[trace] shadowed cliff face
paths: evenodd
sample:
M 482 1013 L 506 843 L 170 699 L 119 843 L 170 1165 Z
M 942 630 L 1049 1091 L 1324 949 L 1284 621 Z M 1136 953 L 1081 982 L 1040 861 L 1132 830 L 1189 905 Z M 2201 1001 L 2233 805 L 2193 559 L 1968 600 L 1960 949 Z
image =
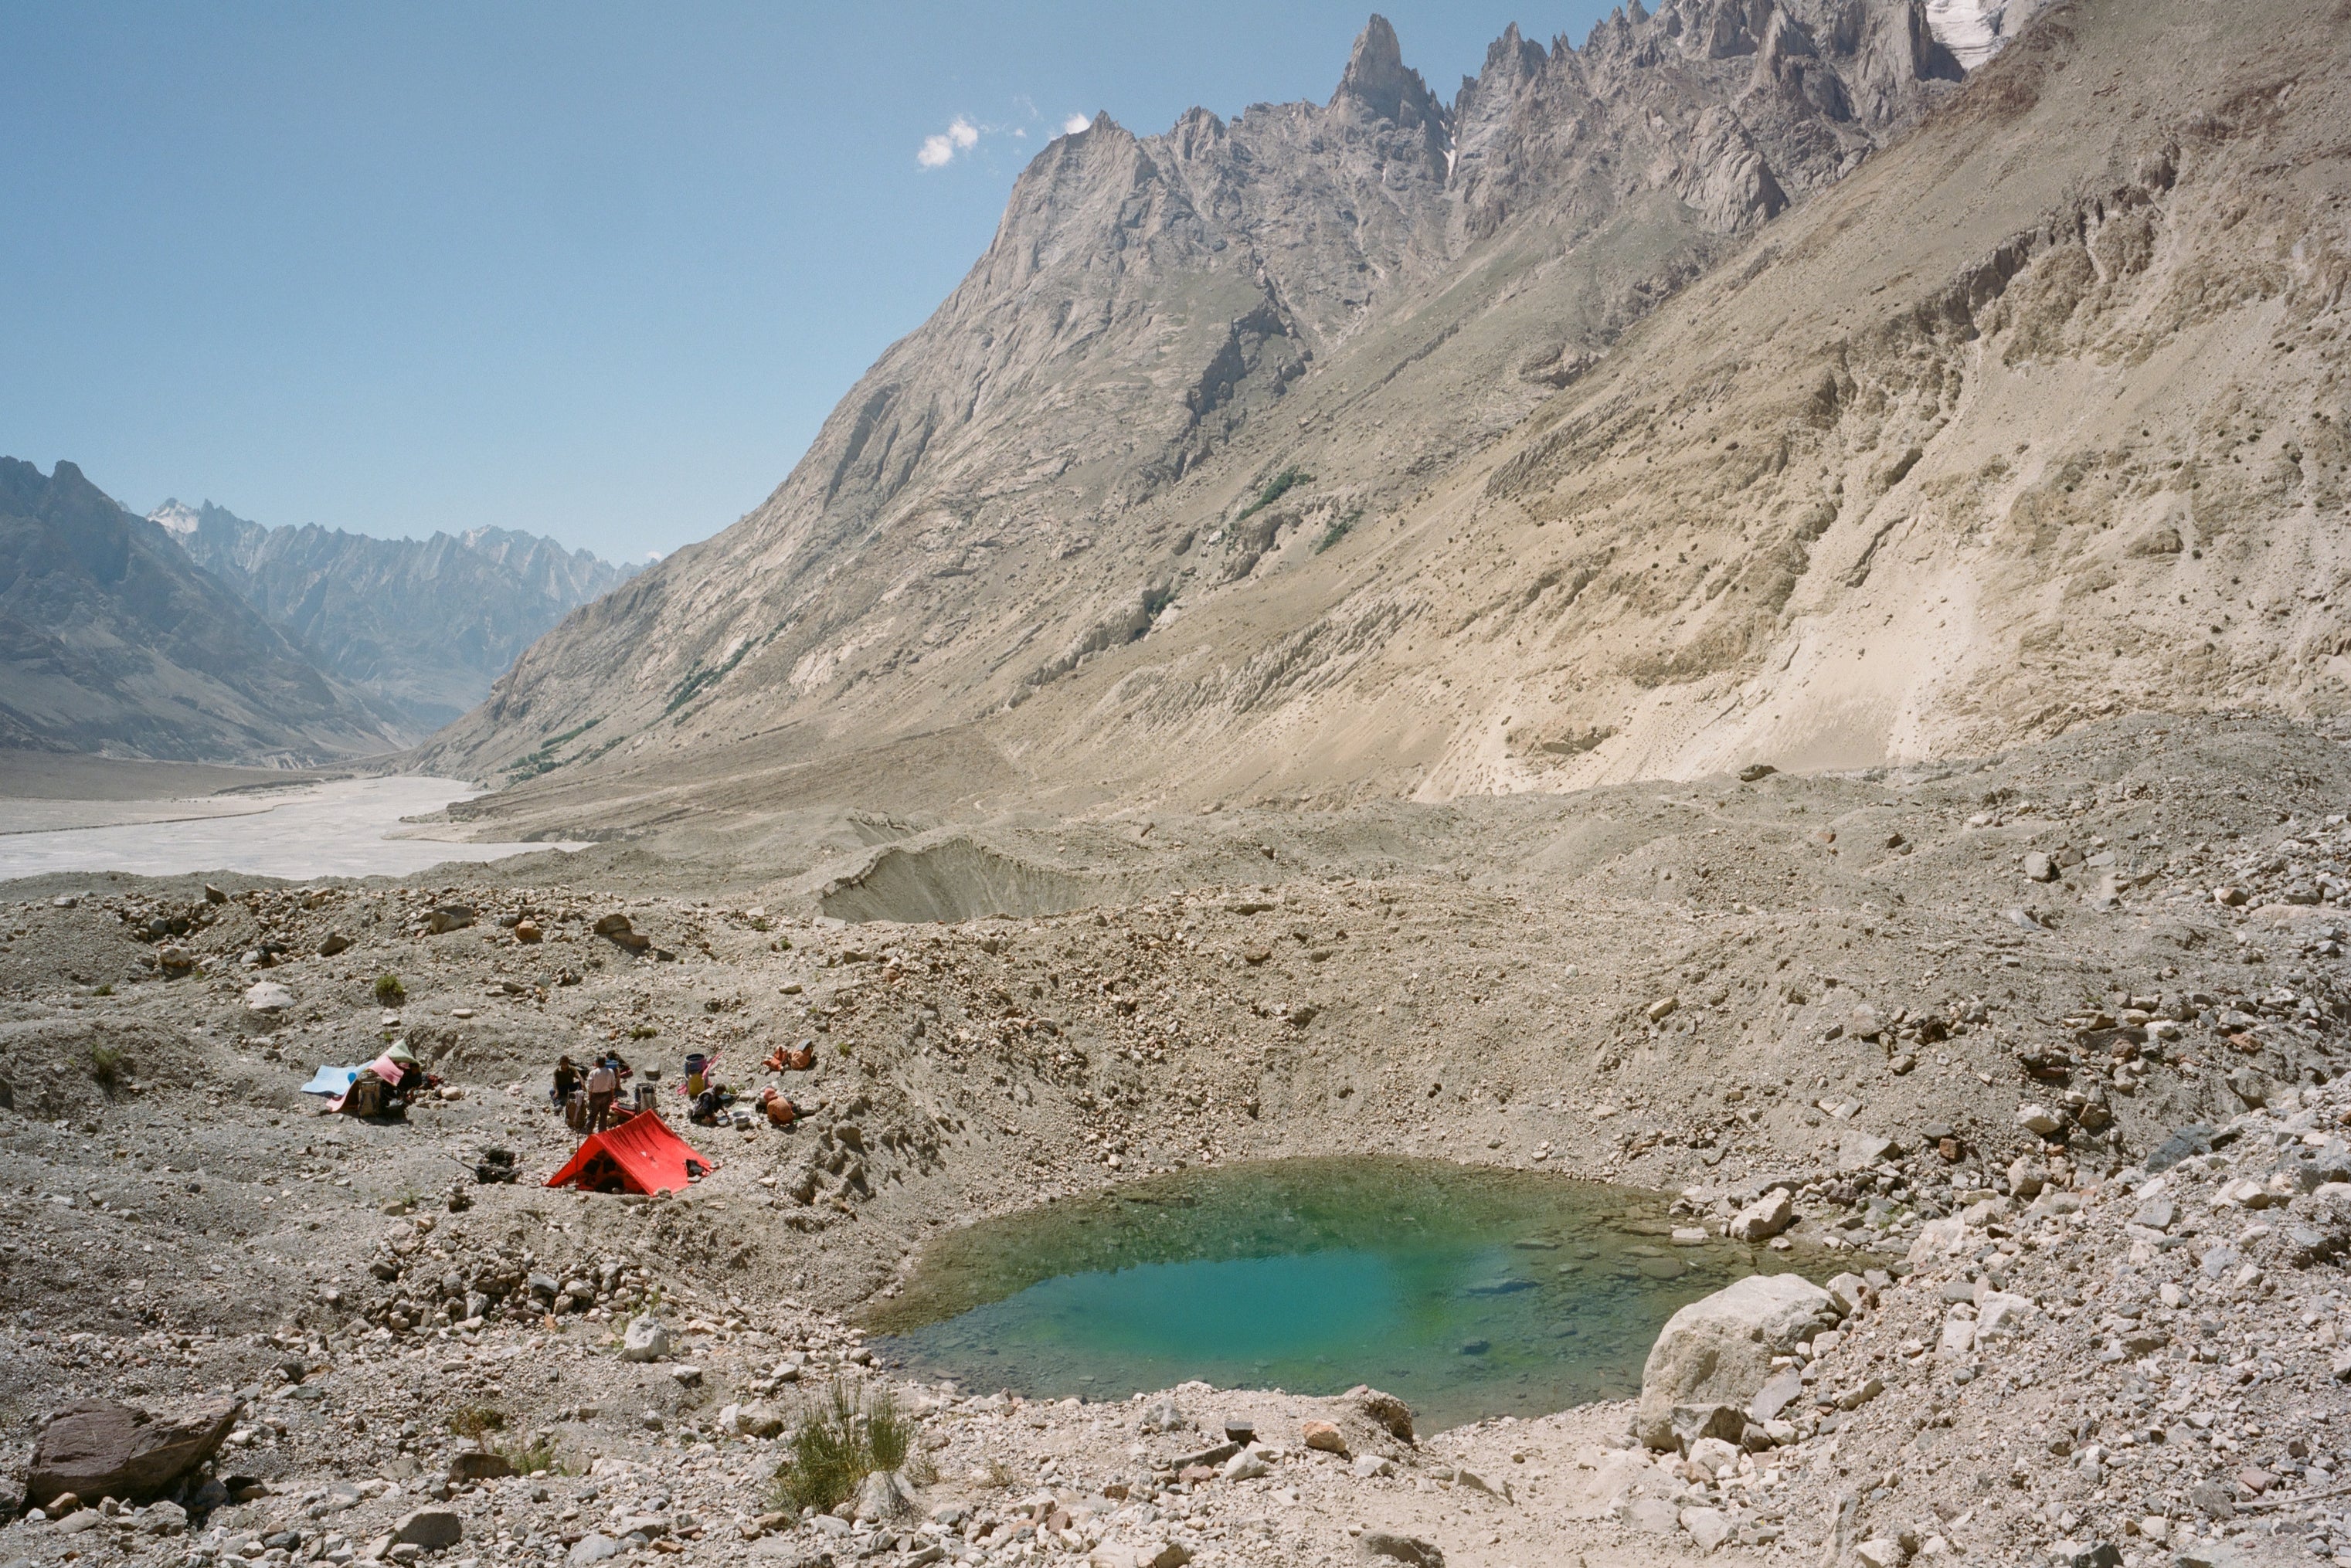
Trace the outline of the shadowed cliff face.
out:
M 1114 791 L 1192 797 L 1528 789 L 1746 760 L 1865 761 L 2044 730 L 2116 701 L 2317 702 L 2325 666 L 2273 615 L 2188 688 L 2158 675 L 2220 615 L 2137 563 L 2168 559 L 2141 506 L 2095 513 L 2131 408 L 2143 484 L 2188 461 L 2232 395 L 2187 326 L 2226 318 L 2222 298 L 2285 299 L 2289 273 L 2335 266 L 2327 241 L 2270 253 L 2314 207 L 2278 206 L 2250 255 L 2227 243 L 2229 184 L 2319 124 L 2329 88 L 2299 61 L 2339 58 L 2342 27 L 2324 7 L 2265 4 L 2228 40 L 2201 11 L 2079 2 L 2047 14 L 1970 81 L 1919 5 L 1679 5 L 1611 18 L 1579 49 L 1504 36 L 1447 107 L 1427 95 L 1374 26 L 1329 102 L 1188 115 L 1165 135 L 1138 140 L 1105 120 L 1048 147 L 1019 182 L 995 245 L 929 324 L 890 350 L 763 508 L 569 620 L 427 754 L 441 767 L 554 768 L 540 789 L 666 800 L 771 769 L 817 769 L 882 741 L 936 733 L 998 789 L 1005 768 L 1068 801 Z M 2204 131 L 2281 69 L 2297 92 L 2239 134 Z M 2115 554 L 2113 588 L 2053 586 L 2051 559 Z M 2254 503 L 2237 526 L 2244 544 L 2283 515 Z M 934 795 L 971 795 L 944 764 Z M 2072 646 L 2060 675 L 2035 651 Z
M 7 675 L 0 699 L 0 745 L 168 758 L 296 762 L 389 749 L 395 742 L 378 717 L 316 669 L 298 649 L 184 556 L 159 528 L 124 511 L 66 461 L 46 476 L 32 464 L 0 457 L 0 665 Z

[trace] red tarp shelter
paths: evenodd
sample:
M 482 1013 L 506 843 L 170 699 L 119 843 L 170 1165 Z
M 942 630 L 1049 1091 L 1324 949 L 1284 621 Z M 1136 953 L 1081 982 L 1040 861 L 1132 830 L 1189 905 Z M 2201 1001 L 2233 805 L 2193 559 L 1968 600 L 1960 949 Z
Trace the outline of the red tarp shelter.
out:
M 689 1185 L 689 1160 L 696 1172 L 706 1172 L 716 1167 L 689 1146 L 656 1114 L 640 1112 L 621 1124 L 587 1136 L 569 1162 L 546 1184 L 549 1186 L 575 1186 L 584 1190 L 641 1193 L 684 1192 Z

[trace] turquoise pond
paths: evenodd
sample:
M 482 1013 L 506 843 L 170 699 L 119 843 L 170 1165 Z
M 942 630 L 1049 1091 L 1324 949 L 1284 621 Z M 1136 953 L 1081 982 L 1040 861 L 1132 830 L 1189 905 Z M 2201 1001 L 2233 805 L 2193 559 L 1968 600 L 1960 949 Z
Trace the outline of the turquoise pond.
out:
M 1672 1245 L 1666 1196 L 1555 1176 L 1422 1161 L 1323 1158 L 1183 1171 L 969 1227 L 932 1243 L 903 1293 L 867 1315 L 875 1353 L 923 1376 L 956 1379 L 969 1391 L 1112 1400 L 1186 1381 L 1327 1395 L 1366 1382 L 1405 1398 L 1429 1431 L 1502 1414 L 1531 1416 L 1588 1401 L 1632 1396 L 1654 1335 L 1676 1308 L 1749 1273 L 1782 1270 L 1810 1261 L 1718 1239 L 1698 1247 Z

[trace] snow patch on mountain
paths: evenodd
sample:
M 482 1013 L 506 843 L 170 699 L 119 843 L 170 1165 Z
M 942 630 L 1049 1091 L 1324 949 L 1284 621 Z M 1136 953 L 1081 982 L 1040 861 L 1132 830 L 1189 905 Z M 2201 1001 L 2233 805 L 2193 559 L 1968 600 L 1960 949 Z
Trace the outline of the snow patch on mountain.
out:
M 2043 0 L 1928 0 L 1927 14 L 1930 32 L 1968 71 L 1974 72 L 1999 52 L 2042 7 Z

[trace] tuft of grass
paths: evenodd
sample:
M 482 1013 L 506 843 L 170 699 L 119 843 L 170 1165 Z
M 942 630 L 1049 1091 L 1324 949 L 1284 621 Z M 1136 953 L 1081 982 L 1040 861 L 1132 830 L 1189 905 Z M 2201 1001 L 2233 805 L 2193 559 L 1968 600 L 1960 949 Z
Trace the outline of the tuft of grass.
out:
M 486 1448 L 487 1434 L 506 1428 L 507 1417 L 502 1411 L 486 1405 L 462 1406 L 449 1416 L 447 1423 L 451 1433 Z
M 917 1423 L 900 1411 L 886 1390 L 870 1394 L 837 1380 L 806 1406 L 789 1441 L 789 1455 L 775 1471 L 770 1505 L 796 1514 L 805 1508 L 827 1512 L 855 1497 L 868 1475 L 904 1468 L 914 1448 Z
M 1315 543 L 1313 552 L 1320 555 L 1340 542 L 1351 532 L 1361 515 L 1360 510 L 1353 510 L 1332 521 Z
M 114 989 L 110 983 L 102 983 L 96 987 L 92 994 L 100 997 L 111 997 L 114 993 Z
M 1310 482 L 1314 476 L 1294 466 L 1284 469 L 1273 476 L 1254 499 L 1234 519 L 1235 526 L 1277 502 L 1290 490 L 1301 483 Z
M 500 1447 L 489 1447 L 488 1450 L 503 1457 L 512 1465 L 518 1475 L 528 1477 L 543 1473 L 552 1476 L 573 1476 L 580 1473 L 579 1465 L 562 1451 L 552 1436 L 547 1436 L 527 1445 L 517 1441 Z
M 634 1040 L 640 1040 L 657 1038 L 659 1031 L 657 1028 L 648 1025 L 639 1024 L 632 1026 L 630 1031 L 630 1038 Z
M 89 1048 L 88 1057 L 92 1078 L 101 1085 L 112 1087 L 123 1078 L 126 1057 L 122 1048 L 103 1044 L 94 1044 Z
M 379 1005 L 389 1007 L 397 1005 L 404 999 L 407 994 L 401 979 L 395 973 L 388 972 L 380 976 L 373 983 L 373 995 Z

